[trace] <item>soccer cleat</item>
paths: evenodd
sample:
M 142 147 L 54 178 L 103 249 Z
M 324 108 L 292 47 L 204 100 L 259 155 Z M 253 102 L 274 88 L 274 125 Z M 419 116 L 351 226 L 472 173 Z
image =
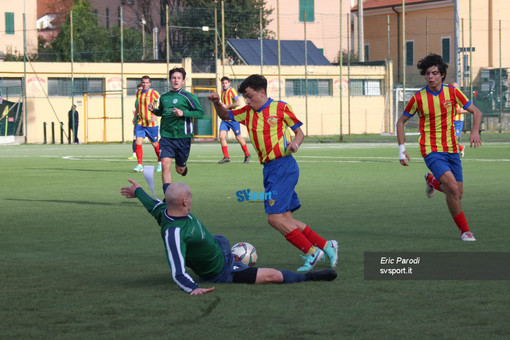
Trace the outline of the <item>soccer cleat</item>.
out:
M 462 157 L 464 157 L 464 153 L 465 147 L 461 145 L 459 145 L 460 151 L 461 158 Z
M 463 233 L 462 232 L 461 239 L 463 241 L 476 241 L 476 240 L 474 236 L 471 231 L 467 231 Z
M 143 168 L 142 164 L 138 164 L 133 170 L 135 172 L 143 172 Z
M 155 171 L 160 172 L 162 171 L 162 163 L 160 162 L 158 162 L 157 166 L 157 170 Z
M 429 178 L 434 176 L 430 173 L 427 173 L 425 176 L 426 186 L 425 191 L 428 198 L 432 198 L 433 195 L 435 190 L 429 183 Z
M 136 154 L 131 155 L 133 156 L 128 157 L 128 160 L 136 160 L 137 158 Z
M 188 167 L 186 165 L 186 167 L 182 174 L 181 174 L 183 177 L 187 175 L 188 171 Z
M 316 248 L 316 250 L 313 254 L 309 255 L 299 255 L 306 260 L 303 266 L 297 269 L 298 272 L 309 271 L 320 261 L 324 258 L 324 253 L 320 248 Z
M 306 278 L 306 281 L 332 281 L 336 279 L 337 275 L 337 274 L 334 270 L 330 269 L 325 269 L 327 270 L 317 271 L 310 271 L 304 274 Z
M 245 164 L 249 162 L 251 158 L 251 155 L 246 155 L 248 156 L 245 156 L 243 164 L 244 163 Z
M 219 161 L 218 164 L 222 164 L 230 162 L 230 158 L 223 157 L 225 158 L 221 158 L 223 159 Z
M 323 250 L 326 255 L 329 259 L 331 268 L 333 268 L 337 266 L 338 262 L 338 242 L 335 240 L 329 240 Z

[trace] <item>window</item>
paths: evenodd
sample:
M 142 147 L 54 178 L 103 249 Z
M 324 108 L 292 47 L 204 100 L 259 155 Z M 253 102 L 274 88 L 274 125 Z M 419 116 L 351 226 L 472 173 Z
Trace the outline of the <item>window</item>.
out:
M 306 83 L 305 79 L 287 79 L 285 88 L 286 92 L 286 96 L 305 96 L 306 92 L 309 96 L 332 96 L 332 79 L 311 79 L 307 81 L 308 85 L 308 89 L 306 91 L 305 84 Z
M 350 94 L 353 96 L 378 96 L 382 94 L 381 87 L 381 80 L 355 79 L 351 79 L 349 83 L 350 85 Z
M 364 59 L 365 57 L 364 61 L 366 62 L 370 60 L 370 46 L 369 44 L 365 44 L 364 49 Z
M 101 93 L 105 91 L 104 78 L 74 78 L 74 94 L 95 93 Z M 48 78 L 48 96 L 72 96 L 71 78 Z
M 0 77 L 0 94 L 2 98 L 7 99 L 10 97 L 18 97 L 22 96 L 22 78 L 4 78 Z
M 8 34 L 13 34 L 15 33 L 14 18 L 14 13 L 10 12 L 5 12 L 5 33 Z
M 168 91 L 167 86 L 167 79 L 165 78 L 151 78 L 151 88 L 152 88 L 157 91 L 160 95 Z M 130 96 L 134 96 L 136 95 L 137 87 L 141 82 L 141 78 L 128 78 L 127 81 L 127 95 Z
M 406 44 L 406 60 L 405 62 L 406 66 L 413 66 L 414 64 L 414 41 L 407 41 Z
M 441 39 L 442 53 L 442 57 L 445 63 L 449 63 L 451 62 L 450 53 L 450 37 L 446 37 Z
M 300 22 L 304 22 L 304 14 L 306 11 L 306 22 L 314 22 L 314 0 L 299 0 L 299 20 Z

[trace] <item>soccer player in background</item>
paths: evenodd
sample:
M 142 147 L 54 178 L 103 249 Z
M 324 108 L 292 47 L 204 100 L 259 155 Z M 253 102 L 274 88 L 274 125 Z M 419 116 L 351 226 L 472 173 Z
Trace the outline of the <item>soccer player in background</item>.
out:
M 136 172 L 143 172 L 143 151 L 142 142 L 145 137 L 149 138 L 158 158 L 157 172 L 161 172 L 161 162 L 159 156 L 159 145 L 158 141 L 159 137 L 159 129 L 157 117 L 153 115 L 151 111 L 148 110 L 149 105 L 153 105 L 158 102 L 160 96 L 158 92 L 151 88 L 150 76 L 143 76 L 141 80 L 142 89 L 136 92 L 136 100 L 138 104 L 134 113 L 133 124 L 135 125 L 136 147 L 137 165 L 133 170 Z
M 219 133 L 219 137 L 224 157 L 217 163 L 221 164 L 230 162 L 230 158 L 229 156 L 226 136 L 229 129 L 232 129 L 236 139 L 240 145 L 245 155 L 244 163 L 248 163 L 251 157 L 244 139 L 241 135 L 240 126 L 238 122 L 230 120 L 222 120 L 220 124 Z M 237 91 L 231 87 L 231 80 L 225 76 L 221 78 L 221 82 L 223 90 L 221 96 L 221 101 L 227 110 L 231 110 L 242 105 Z
M 458 105 L 460 104 L 456 104 L 456 113 L 454 116 L 454 121 L 455 133 L 456 135 L 459 148 L 459 152 L 462 158 L 463 156 L 464 158 L 465 150 L 465 146 L 464 146 L 460 144 L 461 140 L 461 138 L 464 122 L 464 114 L 468 112 Z M 454 82 L 451 85 L 458 89 L 460 89 L 458 83 Z
M 130 157 L 127 158 L 130 160 L 135 160 L 137 159 L 136 152 L 136 134 L 135 127 L 136 125 L 133 120 L 134 126 L 133 134 L 132 149 L 133 155 Z M 138 101 L 136 98 L 133 112 L 134 116 L 138 107 Z M 137 87 L 137 93 L 143 89 L 143 86 L 140 82 Z
M 189 156 L 193 131 L 192 118 L 199 119 L 204 118 L 204 111 L 195 95 L 183 89 L 186 77 L 186 71 L 182 68 L 173 68 L 169 73 L 171 90 L 165 93 L 161 96 L 158 108 L 151 104 L 148 109 L 156 115 L 162 117 L 160 133 L 161 135 L 161 143 L 160 156 L 162 164 L 162 174 L 163 192 L 166 192 L 166 188 L 172 183 L 172 177 L 170 171 L 172 160 L 175 160 L 175 167 L 178 174 L 184 176 L 188 173 L 187 161 Z
M 427 83 L 423 89 L 415 93 L 406 106 L 402 115 L 397 122 L 397 136 L 399 147 L 399 161 L 404 166 L 409 166 L 410 157 L 405 150 L 404 141 L 404 125 L 413 115 L 418 114 L 420 135 L 419 143 L 421 152 L 427 166 L 431 172 L 425 175 L 426 187 L 426 195 L 431 198 L 435 190 L 443 192 L 446 196 L 446 202 L 450 213 L 460 232 L 462 241 L 477 241 L 468 226 L 461 204 L 461 200 L 463 193 L 463 170 L 461 164 L 458 145 L 455 136 L 454 116 L 456 112 L 455 104 L 458 104 L 469 113 L 473 114 L 473 124 L 470 136 L 470 146 L 475 148 L 481 145 L 479 131 L 482 114 L 462 92 L 453 86 L 443 84 L 447 71 L 448 66 L 438 54 L 431 54 L 417 62 L 417 66 Z
M 121 194 L 128 198 L 138 198 L 145 208 L 158 222 L 161 228 L 161 234 L 165 248 L 167 262 L 170 266 L 173 279 L 180 289 L 191 295 L 201 295 L 212 291 L 216 288 L 201 288 L 186 271 L 186 267 L 192 269 L 199 277 L 202 282 L 217 283 L 238 283 L 253 284 L 276 283 L 293 283 L 305 281 L 332 281 L 337 277 L 337 273 L 330 269 L 317 272 L 313 271 L 304 274 L 296 273 L 286 270 L 278 270 L 270 268 L 260 268 L 250 267 L 243 263 L 235 261 L 231 251 L 229 241 L 222 235 L 213 236 L 205 227 L 198 218 L 190 213 L 192 202 L 192 194 L 190 188 L 182 183 L 173 183 L 165 192 L 165 203 L 152 199 L 134 180 L 127 180 L 133 185 L 121 188 Z
M 243 81 L 239 88 L 246 102 L 246 106 L 235 110 L 227 110 L 221 102 L 218 93 L 212 93 L 207 98 L 213 102 L 219 118 L 235 120 L 246 126 L 253 146 L 257 150 L 260 162 L 263 166 L 263 181 L 266 193 L 272 193 L 264 201 L 265 211 L 268 215 L 268 223 L 285 236 L 286 240 L 304 253 L 305 264 L 297 271 L 309 271 L 324 257 L 324 251 L 330 261 L 332 269 L 337 265 L 338 249 L 338 244 L 336 240 L 327 241 L 316 233 L 306 224 L 293 218 L 292 213 L 298 209 L 301 205 L 295 190 L 299 176 L 299 166 L 291 154 L 297 152 L 304 139 L 304 134 L 300 127 L 302 123 L 298 120 L 290 106 L 284 102 L 274 101 L 267 96 L 267 79 L 261 75 L 252 75 Z M 292 140 L 289 128 L 295 135 Z

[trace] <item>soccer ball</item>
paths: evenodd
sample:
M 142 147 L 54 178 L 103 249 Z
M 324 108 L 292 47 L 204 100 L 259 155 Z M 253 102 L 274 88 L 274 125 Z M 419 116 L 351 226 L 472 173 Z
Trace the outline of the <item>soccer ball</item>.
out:
M 241 242 L 235 244 L 231 249 L 233 256 L 235 261 L 241 262 L 251 267 L 254 266 L 257 260 L 257 253 L 255 247 L 249 243 L 245 242 Z

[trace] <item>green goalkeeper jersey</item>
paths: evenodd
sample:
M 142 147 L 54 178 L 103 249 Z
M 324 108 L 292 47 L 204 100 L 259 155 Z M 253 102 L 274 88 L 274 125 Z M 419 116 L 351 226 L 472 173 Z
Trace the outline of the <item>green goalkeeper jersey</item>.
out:
M 175 91 L 170 91 L 163 94 L 160 98 L 159 107 L 153 111 L 155 115 L 162 117 L 160 125 L 160 131 L 161 137 L 177 139 L 178 138 L 191 138 L 193 134 L 193 118 L 200 119 L 204 117 L 204 111 L 196 96 L 189 92 L 182 89 Z M 178 118 L 173 112 L 174 107 L 183 110 L 184 116 Z
M 214 277 L 221 273 L 224 267 L 225 259 L 221 248 L 214 237 L 203 225 L 196 217 L 191 214 L 185 216 L 175 217 L 167 215 L 166 206 L 163 202 L 154 200 L 149 196 L 145 192 L 142 188 L 137 188 L 135 192 L 136 197 L 140 200 L 149 213 L 155 218 L 161 227 L 161 233 L 164 243 L 167 261 L 171 269 L 173 279 L 180 288 L 188 293 L 199 287 L 194 281 L 192 277 L 186 272 L 186 267 L 190 268 L 200 277 L 204 279 L 209 279 Z

